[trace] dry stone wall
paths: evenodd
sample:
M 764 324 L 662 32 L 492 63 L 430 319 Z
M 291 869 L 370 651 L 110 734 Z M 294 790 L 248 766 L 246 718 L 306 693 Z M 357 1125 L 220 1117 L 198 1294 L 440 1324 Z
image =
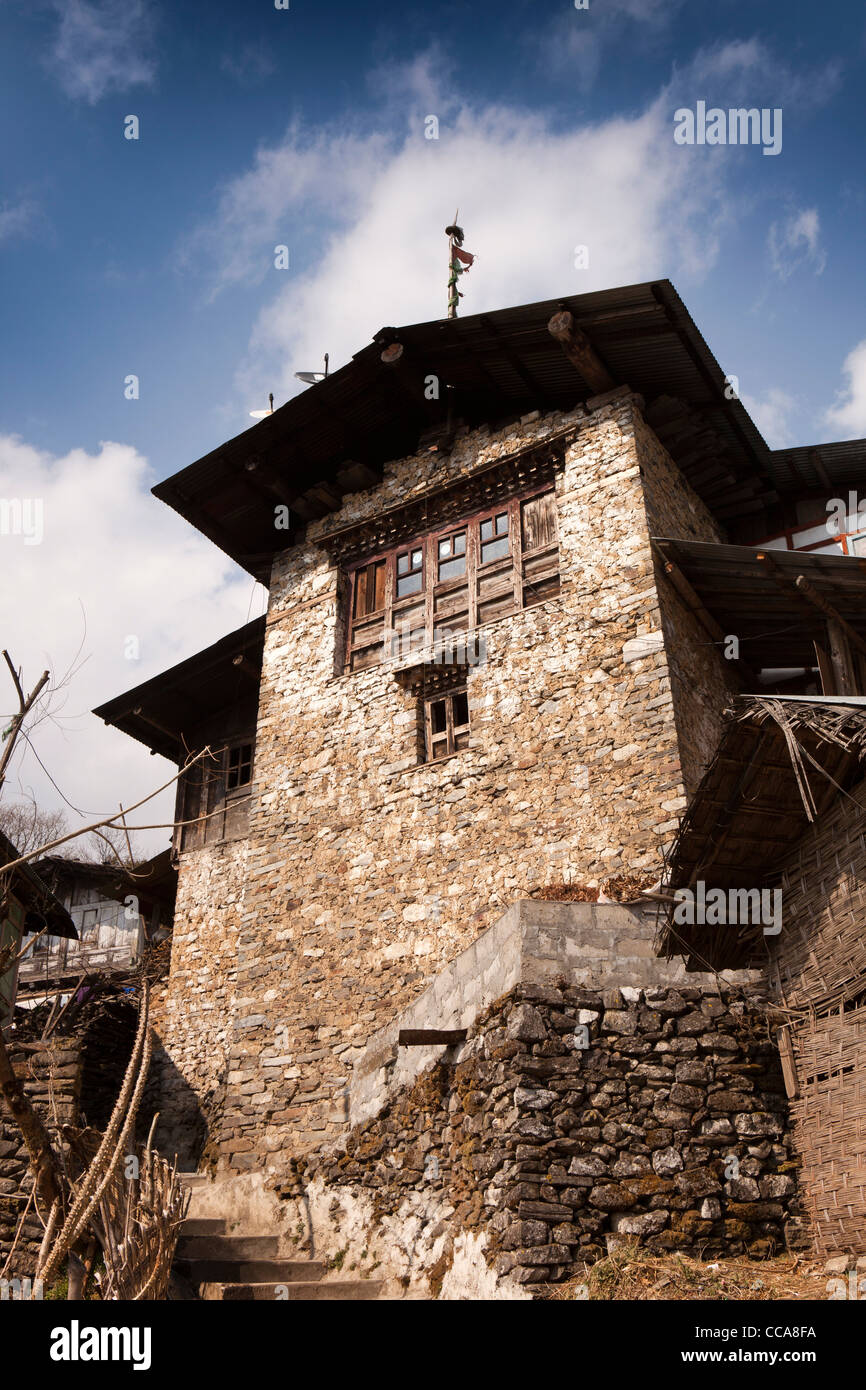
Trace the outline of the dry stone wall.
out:
M 597 990 L 524 983 L 514 988 L 479 1019 L 463 1047 L 395 1096 L 377 1117 L 352 1130 L 341 1153 L 310 1156 L 280 1190 L 289 1203 L 313 1192 L 321 1219 L 316 1248 L 363 1268 L 364 1257 L 379 1259 L 378 1276 L 396 1275 L 417 1291 L 437 1296 L 459 1248 L 472 1239 L 488 1268 L 507 1284 L 530 1287 L 565 1281 L 624 1241 L 660 1251 L 682 1250 L 705 1258 L 746 1254 L 756 1258 L 806 1242 L 778 1055 L 768 1038 L 760 996 L 742 989 L 678 986 Z M 367 1227 L 344 1220 L 352 1210 L 367 1212 Z

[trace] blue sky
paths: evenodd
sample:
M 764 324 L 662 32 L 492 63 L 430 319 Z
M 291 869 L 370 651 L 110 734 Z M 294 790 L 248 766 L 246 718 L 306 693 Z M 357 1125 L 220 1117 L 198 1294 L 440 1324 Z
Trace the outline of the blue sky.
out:
M 316 366 L 326 350 L 336 367 L 382 326 L 443 314 L 445 229 L 457 205 L 476 264 L 464 283 L 464 312 L 669 275 L 773 446 L 866 435 L 866 335 L 863 262 L 866 15 L 860 3 L 765 0 L 590 0 L 586 11 L 565 0 L 459 4 L 264 3 L 170 3 L 161 0 L 1 0 L 0 107 L 5 134 L 0 203 L 4 365 L 0 387 L 0 495 L 44 498 L 45 537 L 39 546 L 0 536 L 4 590 L 18 582 L 20 597 L 0 636 L 26 670 L 84 661 L 64 695 L 64 713 L 44 721 L 40 748 L 68 800 L 89 810 L 155 784 L 160 766 L 88 716 L 87 706 L 143 679 L 261 611 L 262 598 L 250 581 L 148 495 L 150 486 L 250 424 L 247 411 L 300 390 L 293 371 Z M 757 147 L 676 147 L 674 110 L 697 103 L 783 109 L 783 150 L 774 158 Z M 19 758 L 17 791 L 58 799 L 29 753 Z M 290 269 L 274 268 L 274 246 L 289 246 Z M 126 375 L 139 376 L 140 399 L 124 399 Z M 140 139 L 124 139 L 124 118 L 138 116 Z M 574 246 L 588 246 L 589 268 L 575 267 Z M 424 139 L 427 116 L 438 118 L 438 140 Z M 126 655 L 130 633 L 140 640 L 137 660 Z

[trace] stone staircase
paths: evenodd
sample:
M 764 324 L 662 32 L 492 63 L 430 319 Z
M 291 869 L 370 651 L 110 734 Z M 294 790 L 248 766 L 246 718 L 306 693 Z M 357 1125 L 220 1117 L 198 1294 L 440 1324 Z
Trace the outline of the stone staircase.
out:
M 192 1298 L 228 1301 L 254 1300 L 265 1301 L 367 1301 L 381 1297 L 382 1282 L 370 1279 L 338 1279 L 325 1262 L 285 1255 L 283 1239 L 278 1234 L 230 1234 L 226 1218 L 195 1216 L 195 1193 L 207 1180 L 196 1175 L 184 1175 L 184 1182 L 192 1191 L 191 1205 L 176 1252 L 174 1268 Z

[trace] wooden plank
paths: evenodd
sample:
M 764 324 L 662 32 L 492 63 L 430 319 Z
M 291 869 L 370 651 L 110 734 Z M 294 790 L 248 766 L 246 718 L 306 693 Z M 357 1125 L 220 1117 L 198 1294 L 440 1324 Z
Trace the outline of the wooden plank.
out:
M 781 1027 L 777 1035 L 777 1040 L 786 1092 L 789 1099 L 797 1099 L 799 1095 L 799 1087 L 795 1059 L 788 1025 Z
M 468 1029 L 444 1030 L 431 1029 L 425 1030 L 413 1030 L 400 1030 L 398 1034 L 398 1046 L 427 1046 L 436 1045 L 453 1046 L 465 1041 Z

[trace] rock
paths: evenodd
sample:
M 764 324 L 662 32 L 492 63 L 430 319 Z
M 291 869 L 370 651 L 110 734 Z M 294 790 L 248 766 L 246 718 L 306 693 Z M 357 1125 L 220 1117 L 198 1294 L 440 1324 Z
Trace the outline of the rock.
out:
M 703 1033 L 707 1026 L 707 1017 L 699 1012 L 693 1012 L 678 1018 L 676 1024 L 677 1034 L 681 1036 L 697 1036 Z
M 737 1134 L 744 1138 L 771 1136 L 780 1136 L 783 1132 L 783 1126 L 777 1116 L 766 1112 L 755 1111 L 750 1113 L 739 1113 L 734 1116 L 734 1123 Z
M 677 1187 L 680 1192 L 691 1199 L 701 1198 L 718 1192 L 721 1186 L 720 1181 L 713 1170 L 708 1167 L 693 1167 L 676 1174 L 675 1181 Z
M 706 1197 L 702 1203 L 700 1210 L 700 1214 L 703 1220 L 714 1221 L 721 1217 L 721 1204 L 717 1197 Z
M 611 1166 L 611 1176 L 618 1178 L 644 1176 L 652 1172 L 651 1162 L 648 1155 L 623 1153 Z
M 618 1010 L 608 1009 L 605 1014 L 602 1023 L 602 1030 L 606 1032 L 619 1033 L 630 1035 L 637 1033 L 638 1021 L 638 1016 L 635 1010 Z
M 671 1145 L 670 1147 L 658 1150 L 652 1154 L 652 1167 L 656 1174 L 662 1176 L 667 1176 L 679 1171 L 683 1168 L 683 1161 L 680 1151 Z
M 618 1234 L 642 1237 L 659 1233 L 667 1225 L 670 1214 L 668 1210 L 659 1209 L 654 1211 L 638 1215 L 614 1215 L 611 1220 L 612 1229 Z
M 625 1187 L 616 1184 L 593 1187 L 589 1198 L 590 1204 L 604 1211 L 614 1211 L 628 1209 L 634 1206 L 636 1199 Z
M 514 1102 L 518 1109 L 541 1110 L 548 1108 L 558 1097 L 555 1091 L 542 1089 L 534 1090 L 517 1086 L 514 1093 Z
M 593 1155 L 581 1155 L 573 1158 L 569 1164 L 568 1171 L 570 1175 L 595 1177 L 606 1175 L 608 1170 L 607 1165 L 601 1158 Z
M 678 1082 L 671 1089 L 670 1098 L 673 1105 L 689 1110 L 699 1109 L 704 1103 L 704 1093 L 696 1087 Z
M 542 1015 L 538 1009 L 529 1004 L 524 1003 L 516 1006 L 511 1012 L 507 1026 L 508 1036 L 514 1039 L 524 1041 L 539 1041 L 547 1037 L 547 1032 Z
M 740 1177 L 726 1182 L 725 1189 L 728 1195 L 736 1201 L 745 1202 L 751 1202 L 758 1201 L 761 1195 L 758 1183 L 751 1177 Z
M 794 1182 L 792 1178 L 783 1174 L 772 1174 L 760 1179 L 759 1185 L 761 1198 L 772 1199 L 783 1197 L 792 1194 L 794 1190 Z

